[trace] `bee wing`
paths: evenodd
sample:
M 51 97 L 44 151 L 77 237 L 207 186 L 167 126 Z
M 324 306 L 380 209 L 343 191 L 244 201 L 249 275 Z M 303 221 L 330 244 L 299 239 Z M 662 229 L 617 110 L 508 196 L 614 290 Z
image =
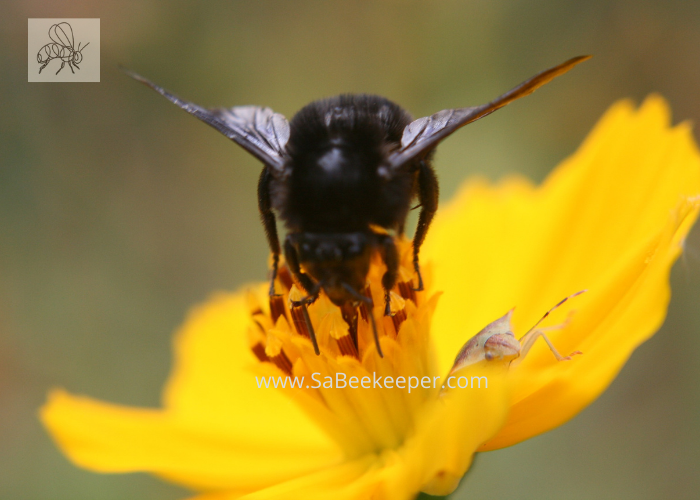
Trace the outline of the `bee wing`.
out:
M 517 86 L 489 103 L 479 106 L 443 110 L 432 115 L 415 120 L 405 127 L 401 142 L 401 147 L 389 156 L 388 160 L 389 172 L 396 171 L 412 160 L 426 153 L 434 147 L 442 140 L 460 128 L 490 114 L 513 101 L 530 94 L 538 88 L 570 70 L 576 65 L 592 56 L 579 56 L 540 73 Z
M 72 28 L 69 23 L 65 22 L 52 25 L 49 30 L 49 36 L 53 42 L 65 47 L 74 47 L 74 38 Z
M 283 115 L 273 112 L 270 108 L 254 106 L 243 106 L 228 108 L 207 109 L 193 103 L 183 100 L 143 77 L 128 70 L 124 70 L 129 76 L 153 89 L 171 102 L 208 124 L 239 145 L 265 164 L 278 170 L 283 169 L 286 152 L 285 147 L 289 137 L 289 123 Z
M 265 163 L 269 164 L 271 158 L 276 158 L 275 163 L 281 168 L 286 153 L 285 147 L 290 135 L 289 123 L 283 115 L 276 113 L 268 107 L 248 106 L 240 106 L 236 107 L 212 109 L 211 113 L 226 124 L 231 131 L 235 131 L 238 136 L 243 138 L 246 144 L 225 132 L 225 135 L 242 146 Z M 250 148 L 254 147 L 268 156 L 268 160 L 263 159 Z

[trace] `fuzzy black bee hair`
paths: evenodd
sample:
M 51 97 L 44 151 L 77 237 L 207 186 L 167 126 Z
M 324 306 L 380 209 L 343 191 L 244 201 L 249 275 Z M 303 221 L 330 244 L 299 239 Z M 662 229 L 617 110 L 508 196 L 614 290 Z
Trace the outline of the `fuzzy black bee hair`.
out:
M 412 180 L 409 176 L 391 183 L 383 182 L 378 171 L 390 153 L 398 149 L 404 129 L 412 120 L 411 116 L 396 104 L 382 97 L 367 95 L 342 95 L 309 104 L 297 113 L 290 122 L 291 133 L 287 146 L 289 178 L 283 183 L 272 182 L 274 190 L 273 206 L 291 231 L 332 232 L 354 232 L 367 230 L 368 224 L 395 229 L 398 222 L 405 219 L 408 208 L 403 200 L 411 194 Z

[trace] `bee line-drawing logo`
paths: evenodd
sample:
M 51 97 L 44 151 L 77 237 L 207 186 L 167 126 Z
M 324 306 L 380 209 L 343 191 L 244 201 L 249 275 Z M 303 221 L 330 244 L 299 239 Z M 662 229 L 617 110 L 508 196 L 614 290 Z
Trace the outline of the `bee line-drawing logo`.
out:
M 56 74 L 57 76 L 67 63 L 72 73 L 76 73 L 73 68 L 80 70 L 78 64 L 82 62 L 83 58 L 82 52 L 89 44 L 89 42 L 82 46 L 80 41 L 76 48 L 72 26 L 67 22 L 54 24 L 49 28 L 48 35 L 52 42 L 43 45 L 37 54 L 37 62 L 41 65 L 39 69 L 39 74 L 52 60 L 57 59 L 61 60 L 61 64 Z

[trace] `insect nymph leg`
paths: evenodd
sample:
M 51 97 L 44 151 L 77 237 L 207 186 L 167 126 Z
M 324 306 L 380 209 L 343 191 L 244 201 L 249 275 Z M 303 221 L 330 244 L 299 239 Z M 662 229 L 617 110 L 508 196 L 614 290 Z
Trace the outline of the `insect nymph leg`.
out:
M 571 314 L 563 324 L 542 328 L 537 328 L 539 324 L 553 312 L 568 300 L 585 292 L 587 290 L 582 290 L 567 297 L 562 300 L 545 313 L 542 317 L 524 336 L 519 339 L 521 345 L 520 356 L 521 359 L 525 357 L 538 337 L 542 337 L 558 361 L 570 360 L 573 355 L 582 353 L 579 351 L 572 352 L 569 356 L 562 356 L 556 349 L 545 333 L 545 331 L 557 330 L 565 328 L 568 324 Z
M 544 333 L 543 328 L 531 331 L 522 338 L 520 339 L 521 345 L 520 358 L 524 358 L 534 344 L 538 337 L 542 337 L 557 360 L 560 361 L 571 360 L 571 356 L 577 354 L 582 354 L 578 351 L 575 351 L 568 356 L 563 356 L 559 353 L 550 340 Z M 566 325 L 561 325 L 560 328 L 564 326 Z M 550 329 L 554 329 L 552 326 Z
M 258 205 L 265 232 L 270 250 L 273 255 L 273 261 L 270 285 L 269 293 L 270 297 L 275 295 L 275 290 L 274 285 L 278 270 L 279 258 L 281 252 L 277 229 L 275 216 L 272 210 L 270 195 L 270 183 L 272 176 L 270 168 L 266 166 L 263 170 L 259 179 L 258 188 Z
M 418 170 L 418 191 L 421 210 L 420 210 L 418 222 L 413 240 L 413 262 L 415 271 L 418 277 L 418 285 L 415 291 L 422 291 L 424 287 L 419 264 L 419 252 L 428 230 L 430 224 L 437 209 L 439 193 L 438 183 L 436 175 L 427 160 L 420 160 Z
M 382 283 L 385 293 L 385 316 L 391 315 L 390 304 L 390 292 L 396 283 L 399 264 L 399 256 L 393 238 L 388 235 L 377 235 L 378 242 L 382 249 L 382 256 L 387 267 L 387 270 L 382 278 Z

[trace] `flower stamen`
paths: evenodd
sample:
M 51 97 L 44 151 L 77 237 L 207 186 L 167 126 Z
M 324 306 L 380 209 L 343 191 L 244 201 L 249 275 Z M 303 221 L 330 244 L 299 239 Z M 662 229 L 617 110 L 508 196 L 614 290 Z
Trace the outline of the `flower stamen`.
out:
M 280 316 L 284 316 L 285 312 L 284 297 L 281 295 L 274 295 L 269 297 L 270 308 L 270 312 L 272 319 L 273 324 L 277 323 Z
M 384 316 L 385 294 L 381 284 L 386 268 L 378 254 L 370 267 L 367 287 L 357 294 L 357 304 L 347 303 L 340 307 L 334 305 L 322 290 L 312 303 L 304 303 L 303 291 L 295 283 L 288 286 L 284 277 L 288 275 L 286 265 L 282 261 L 275 287 L 280 295 L 269 298 L 270 312 L 259 316 L 257 303 L 250 300 L 250 310 L 258 327 L 251 324 L 249 345 L 259 362 L 260 373 L 269 376 L 271 366 L 292 379 L 304 376 L 303 386 L 287 386 L 285 391 L 342 446 L 349 457 L 399 446 L 414 427 L 418 413 L 427 399 L 436 396 L 436 391 L 416 386 L 415 381 L 408 392 L 408 380 L 437 375 L 429 337 L 429 319 L 437 300 L 422 301 L 424 293 L 411 291 L 410 284 L 403 286 L 407 298 L 403 297 L 398 285 L 389 293 L 390 316 Z M 400 238 L 397 243 L 406 259 L 401 260 L 400 272 L 407 277 L 411 274 L 411 242 Z M 383 321 L 372 321 L 379 316 Z
M 294 326 L 299 334 L 311 340 L 316 354 L 319 356 L 320 352 L 314 329 L 308 313 L 307 305 L 301 292 L 296 285 L 292 285 L 289 295 L 289 306 L 290 312 Z
M 265 351 L 265 347 L 262 342 L 258 342 L 251 347 L 253 354 L 262 362 L 271 361 L 267 355 Z

